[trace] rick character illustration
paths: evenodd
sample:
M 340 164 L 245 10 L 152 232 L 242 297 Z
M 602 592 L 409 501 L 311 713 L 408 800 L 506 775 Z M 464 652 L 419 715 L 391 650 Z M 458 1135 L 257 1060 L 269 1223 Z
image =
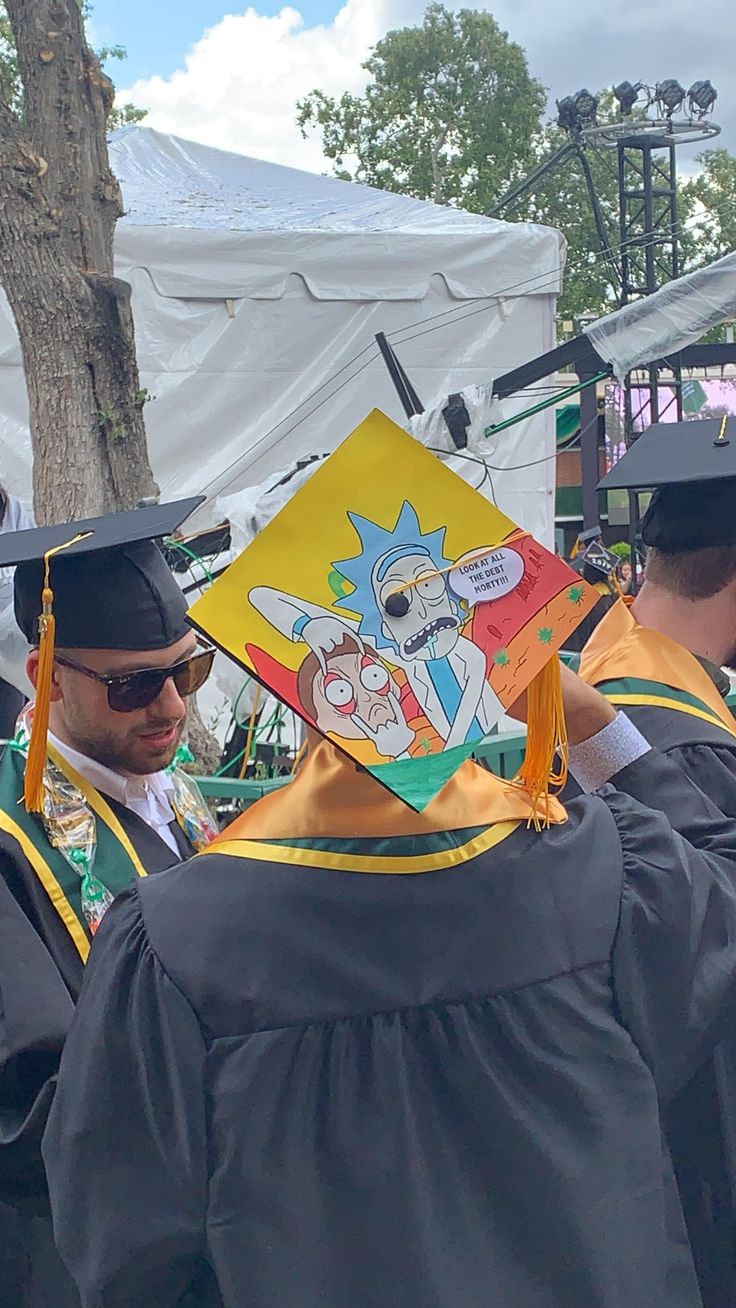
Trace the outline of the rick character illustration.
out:
M 377 652 L 381 659 L 403 670 L 420 709 L 448 750 L 487 734 L 505 710 L 486 678 L 486 654 L 462 633 L 463 618 L 460 605 L 449 584 L 446 569 L 454 562 L 443 555 L 445 527 L 423 534 L 415 508 L 405 500 L 394 528 L 389 530 L 355 513 L 348 513 L 362 546 L 356 555 L 333 566 L 353 589 L 329 609 L 270 587 L 256 587 L 249 592 L 250 602 L 283 636 L 306 644 L 327 673 L 327 660 L 350 636 L 364 656 Z

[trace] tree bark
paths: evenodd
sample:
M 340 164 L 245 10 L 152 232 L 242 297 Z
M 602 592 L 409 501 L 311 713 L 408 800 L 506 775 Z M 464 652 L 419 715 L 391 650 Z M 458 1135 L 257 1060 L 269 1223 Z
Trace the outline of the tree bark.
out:
M 431 147 L 431 163 L 433 182 L 433 192 L 432 197 L 435 204 L 443 204 L 443 186 L 444 174 L 439 161 L 439 155 L 445 143 L 450 127 L 449 123 L 443 126 Z
M 14 315 L 20 339 L 28 392 L 34 464 L 34 504 L 39 522 L 62 521 L 134 506 L 138 499 L 157 493 L 147 454 L 142 395 L 137 369 L 129 286 L 113 275 L 113 235 L 123 205 L 119 188 L 109 166 L 105 129 L 113 95 L 112 85 L 86 42 L 77 0 L 5 0 L 15 39 L 25 98 L 24 124 L 0 102 L 0 276 Z
M 185 732 L 186 738 L 194 758 L 194 762 L 188 770 L 198 775 L 208 776 L 214 774 L 221 761 L 222 752 L 216 737 L 205 724 L 201 716 L 195 697 L 189 699 Z

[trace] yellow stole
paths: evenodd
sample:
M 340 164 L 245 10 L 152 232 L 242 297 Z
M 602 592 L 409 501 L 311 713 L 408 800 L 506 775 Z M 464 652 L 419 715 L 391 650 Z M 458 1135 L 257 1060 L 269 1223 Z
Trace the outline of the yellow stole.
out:
M 673 709 L 719 725 L 736 737 L 736 722 L 713 682 L 695 656 L 684 647 L 653 629 L 637 624 L 630 610 L 633 599 L 627 597 L 615 603 L 599 623 L 582 652 L 579 674 L 590 685 L 601 687 L 605 684 L 607 697 L 617 704 L 646 704 Z M 680 693 L 682 698 L 667 694 L 667 690 Z
M 357 871 L 386 872 L 424 871 L 467 860 L 511 833 L 520 822 L 533 822 L 532 802 L 522 789 L 498 778 L 468 760 L 422 812 L 416 812 L 366 772 L 362 771 L 330 742 L 321 738 L 310 750 L 301 769 L 290 784 L 256 802 L 211 843 L 207 852 L 229 854 L 269 861 L 292 862 Z M 349 846 L 357 850 L 360 842 L 396 840 L 395 852 L 408 849 L 406 838 L 418 838 L 410 849 L 426 851 L 395 859 L 387 847 L 381 859 L 347 852 Z M 432 836 L 453 832 L 472 833 L 471 839 L 428 857 Z M 558 799 L 548 799 L 548 821 L 557 825 L 566 821 L 566 811 Z M 289 845 L 295 841 L 315 843 L 311 849 Z M 261 842 L 283 842 L 279 848 Z M 324 843 L 334 842 L 334 848 L 324 849 Z

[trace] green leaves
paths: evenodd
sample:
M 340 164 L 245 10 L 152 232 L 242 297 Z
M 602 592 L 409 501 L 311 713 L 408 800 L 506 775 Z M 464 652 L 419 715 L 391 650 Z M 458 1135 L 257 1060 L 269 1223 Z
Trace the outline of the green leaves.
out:
M 22 90 L 13 34 L 4 4 L 0 3 L 0 98 L 8 107 L 17 112 L 21 106 L 22 98 Z
M 691 216 L 691 227 L 698 254 L 698 263 L 708 263 L 736 249 L 736 158 L 723 148 L 705 150 L 696 160 L 701 166 L 701 172 L 683 185 L 682 192 Z
M 464 9 L 453 13 L 437 2 L 428 6 L 421 26 L 394 30 L 379 41 L 364 66 L 371 78 L 363 97 L 346 93 L 337 100 L 316 89 L 298 105 L 298 123 L 305 135 L 312 129 L 321 132 L 325 155 L 348 177 L 373 185 L 482 212 L 489 208 L 509 177 L 531 165 L 533 139 L 540 126 L 546 96 L 543 86 L 529 75 L 524 50 L 509 39 L 489 13 Z
M 542 124 L 546 95 L 543 87 L 530 75 L 524 53 L 487 12 L 466 9 L 452 12 L 439 3 L 430 3 L 420 25 L 389 32 L 376 46 L 364 66 L 371 79 L 362 97 L 347 93 L 336 99 L 316 89 L 298 105 L 298 123 L 303 133 L 320 132 L 324 151 L 338 176 L 479 212 L 487 212 L 509 187 L 529 174 L 568 139 L 555 123 Z M 550 173 L 502 216 L 514 221 L 525 219 L 558 228 L 567 242 L 566 277 L 558 309 L 560 320 L 571 319 L 577 331 L 581 317 L 611 312 L 619 303 L 616 271 L 602 255 L 581 161 L 574 157 Z M 721 148 L 699 156 L 702 172 L 679 187 L 680 248 L 683 271 L 700 266 L 736 248 L 736 158 Z M 616 151 L 588 148 L 586 153 L 610 247 L 616 253 L 620 242 Z M 600 119 L 614 121 L 618 112 L 611 89 L 598 95 Z
M 23 117 L 23 89 L 19 71 L 13 32 L 4 3 L 0 0 L 0 99 L 21 118 Z M 146 116 L 146 112 L 129 103 L 120 106 L 114 105 L 108 117 L 108 131 L 112 131 L 126 124 L 139 122 Z M 97 54 L 102 64 L 110 60 L 123 60 L 126 56 L 126 49 L 120 45 L 104 46 Z M 82 0 L 77 0 L 85 21 L 90 15 L 93 7 Z

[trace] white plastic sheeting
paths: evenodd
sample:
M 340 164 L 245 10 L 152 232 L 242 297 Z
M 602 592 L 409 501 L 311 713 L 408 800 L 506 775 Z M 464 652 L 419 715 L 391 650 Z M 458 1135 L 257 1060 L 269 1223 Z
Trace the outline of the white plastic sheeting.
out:
M 584 331 L 601 357 L 612 366 L 615 375 L 621 383 L 629 371 L 692 345 L 713 327 L 736 318 L 736 253 L 732 253 L 708 266 L 669 283 L 647 298 L 634 302 L 586 327 Z
M 504 510 L 517 522 L 521 521 L 538 538 L 544 538 L 547 530 L 546 498 L 528 490 L 525 466 L 517 469 L 508 465 L 521 457 L 520 450 L 503 439 L 505 433 L 486 436 L 486 429 L 512 415 L 512 401 L 499 402 L 493 395 L 493 383 L 469 387 L 460 394 L 470 421 L 465 431 L 466 446 L 457 448 L 443 415 L 444 402 L 403 423 L 405 429 L 467 482 L 484 493 L 491 502 L 498 503 L 498 489 L 504 487 Z M 295 495 L 317 470 L 329 453 L 325 450 L 314 452 L 309 462 L 297 463 L 281 469 L 260 484 L 242 488 L 237 492 L 219 497 L 216 506 L 216 517 L 230 521 L 233 556 L 239 554 Z M 534 465 L 551 464 L 554 471 L 554 461 L 538 455 Z
M 484 382 L 554 347 L 554 298 L 559 289 L 565 250 L 558 234 L 546 228 L 505 223 L 195 145 L 144 128 L 128 127 L 111 139 L 111 162 L 122 183 L 126 212 L 116 234 L 117 269 L 131 282 L 142 383 L 154 398 L 146 407 L 150 454 L 163 499 L 205 492 L 209 500 L 191 524 L 200 527 L 216 519 L 216 498 L 263 482 L 279 469 L 316 450 L 332 450 L 376 406 L 401 422 L 404 415 L 374 341 L 375 331 L 388 333 L 426 406 Z M 549 412 L 509 430 L 493 454 L 495 463 L 520 470 L 492 474 L 498 502 L 530 528 L 550 543 L 554 508 L 554 416 Z M 0 299 L 0 478 L 23 499 L 30 496 L 30 445 L 19 347 L 7 303 Z
M 484 385 L 464 387 L 461 395 L 470 420 L 466 430 L 467 447 L 457 450 L 443 414 L 446 401 L 410 420 L 406 428 L 457 473 L 538 539 L 550 547 L 549 499 L 554 492 L 556 476 L 556 448 L 549 454 L 536 440 L 535 419 L 527 419 L 497 434 L 485 435 L 487 429 L 521 413 L 531 405 L 534 397 L 527 392 L 500 401 L 493 396 L 493 382 Z M 541 483 L 549 488 L 547 495 L 540 495 L 538 489 Z

